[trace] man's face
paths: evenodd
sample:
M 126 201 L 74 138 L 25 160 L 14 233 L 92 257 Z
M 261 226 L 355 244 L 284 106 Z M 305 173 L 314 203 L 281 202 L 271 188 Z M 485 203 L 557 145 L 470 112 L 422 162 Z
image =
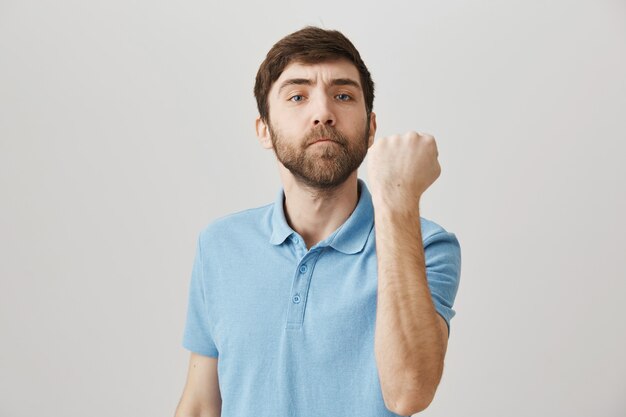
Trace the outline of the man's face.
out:
M 268 129 L 274 151 L 278 159 L 293 175 L 296 179 L 308 186 L 319 189 L 333 188 L 343 183 L 359 167 L 366 156 L 369 144 L 370 128 L 366 115 L 365 105 L 358 71 L 354 65 L 345 59 L 309 65 L 297 63 L 289 64 L 272 87 L 268 99 L 270 111 L 270 117 Z

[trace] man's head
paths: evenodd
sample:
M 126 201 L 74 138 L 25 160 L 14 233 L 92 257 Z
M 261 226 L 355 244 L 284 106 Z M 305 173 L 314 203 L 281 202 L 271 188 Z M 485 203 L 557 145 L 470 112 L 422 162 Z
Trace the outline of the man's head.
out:
M 375 115 L 373 111 L 374 85 L 370 75 L 357 50 L 347 38 L 339 32 L 312 27 L 307 27 L 285 37 L 275 44 L 258 70 L 254 91 L 260 115 L 256 121 L 257 135 L 265 148 L 273 148 L 279 161 L 302 183 L 318 189 L 331 189 L 344 182 L 361 164 L 373 139 L 376 128 Z M 322 137 L 329 141 L 312 144 Z
M 269 109 L 268 96 L 271 88 L 287 66 L 293 62 L 298 62 L 304 64 L 314 64 L 344 58 L 351 62 L 358 71 L 367 115 L 369 116 L 373 109 L 374 93 L 374 83 L 369 72 L 358 51 L 347 37 L 337 30 L 326 30 L 312 26 L 308 26 L 284 37 L 271 48 L 258 70 L 254 90 L 260 117 L 264 122 L 269 123 Z

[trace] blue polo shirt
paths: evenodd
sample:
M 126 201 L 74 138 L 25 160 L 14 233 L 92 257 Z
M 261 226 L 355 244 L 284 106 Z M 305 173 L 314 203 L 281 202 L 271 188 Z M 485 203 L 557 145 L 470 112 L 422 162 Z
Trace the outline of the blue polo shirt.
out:
M 370 192 L 363 180 L 358 179 L 359 197 L 358 204 L 347 220 L 328 237 L 307 250 L 303 238 L 289 226 L 284 215 L 284 188 L 280 189 L 274 203 L 221 217 L 211 223 L 200 233 L 191 278 L 187 316 L 182 345 L 190 351 L 218 359 L 219 386 L 222 398 L 222 417 L 266 416 L 271 417 L 335 417 L 342 416 L 369 417 L 398 416 L 384 406 L 374 353 L 374 341 L 377 289 L 377 265 L 373 206 Z M 437 224 L 421 217 L 421 228 L 426 260 L 427 279 L 436 311 L 449 323 L 456 312 L 452 308 L 459 284 L 461 261 L 460 248 L 457 238 Z

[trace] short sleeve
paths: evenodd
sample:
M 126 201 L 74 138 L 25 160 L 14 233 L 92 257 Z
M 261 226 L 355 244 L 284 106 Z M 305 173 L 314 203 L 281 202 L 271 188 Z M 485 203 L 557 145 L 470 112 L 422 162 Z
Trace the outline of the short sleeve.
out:
M 460 245 L 454 233 L 444 232 L 438 232 L 426 239 L 424 246 L 427 279 L 433 302 L 436 310 L 445 320 L 448 327 L 448 337 L 450 334 L 450 322 L 456 313 L 453 307 L 459 285 L 461 265 L 461 256 Z
M 198 241 L 192 271 L 188 297 L 188 305 L 186 321 L 182 343 L 183 347 L 193 352 L 212 357 L 218 357 L 218 351 L 210 332 L 204 277 L 203 256 L 200 238 Z

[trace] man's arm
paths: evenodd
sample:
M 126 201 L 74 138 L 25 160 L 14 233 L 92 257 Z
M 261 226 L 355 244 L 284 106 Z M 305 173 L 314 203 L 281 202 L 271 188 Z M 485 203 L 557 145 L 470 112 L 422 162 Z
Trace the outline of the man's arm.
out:
M 218 362 L 218 358 L 210 357 L 191 352 L 186 384 L 181 398 L 175 413 L 175 417 L 221 417 L 221 394 L 219 388 L 217 366 Z
M 446 322 L 435 310 L 427 281 L 418 203 L 392 209 L 382 203 L 375 207 L 376 247 L 378 266 L 378 290 L 375 341 L 375 353 L 383 397 L 388 408 L 400 415 L 410 415 L 422 411 L 431 403 L 443 372 L 444 357 L 447 346 L 448 331 Z
M 442 374 L 446 346 L 447 328 L 444 334 L 439 316 L 435 310 L 427 280 L 419 210 L 419 202 L 422 195 L 441 173 L 435 139 L 431 135 L 410 131 L 400 135 L 392 135 L 375 141 L 368 152 L 368 175 L 375 216 L 376 250 L 378 265 L 378 286 L 375 340 L 375 354 L 383 398 L 388 409 L 400 415 L 410 415 L 425 409 L 433 399 Z

